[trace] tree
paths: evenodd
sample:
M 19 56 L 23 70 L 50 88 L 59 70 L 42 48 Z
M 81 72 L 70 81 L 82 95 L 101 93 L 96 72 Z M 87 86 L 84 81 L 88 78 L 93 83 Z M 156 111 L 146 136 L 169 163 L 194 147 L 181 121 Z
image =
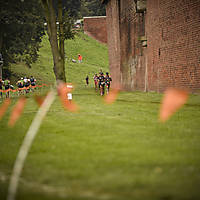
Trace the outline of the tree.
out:
M 8 66 L 10 63 L 15 62 L 19 59 L 23 58 L 26 63 L 30 64 L 36 60 L 38 56 L 39 45 L 41 41 L 42 36 L 45 34 L 44 29 L 44 18 L 41 14 L 41 3 L 37 0 L 10 0 L 8 1 L 0 0 L 0 11 L 1 15 L 0 20 L 0 53 L 2 53 L 4 60 L 4 66 Z M 23 57 L 20 55 L 24 55 Z
M 46 0 L 41 0 L 44 10 L 45 17 L 47 22 L 47 31 L 49 38 L 50 43 L 53 57 L 54 65 L 53 69 L 56 77 L 56 80 L 61 80 L 65 82 L 66 82 L 65 69 L 65 59 L 64 44 L 64 40 L 68 38 L 73 37 L 70 27 L 72 24 L 69 19 L 76 15 L 78 12 L 80 5 L 80 1 L 78 0 Z M 68 24 L 64 22 L 63 18 L 68 18 Z M 57 29 L 57 24 L 56 22 L 60 23 L 59 24 L 59 29 Z M 74 6 L 75 4 L 76 8 L 75 10 Z
M 81 14 L 83 17 L 90 16 L 102 16 L 106 15 L 105 5 L 102 5 L 100 0 L 81 0 Z

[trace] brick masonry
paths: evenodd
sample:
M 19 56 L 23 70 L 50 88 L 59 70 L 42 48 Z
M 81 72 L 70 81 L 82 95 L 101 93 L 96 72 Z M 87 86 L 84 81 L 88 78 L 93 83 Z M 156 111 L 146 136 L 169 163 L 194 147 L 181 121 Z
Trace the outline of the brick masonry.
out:
M 109 55 L 110 71 L 112 75 L 114 85 L 120 84 L 124 89 L 131 90 L 153 91 L 162 92 L 168 87 L 186 88 L 193 92 L 200 91 L 200 0 L 146 0 L 146 12 L 138 12 L 135 1 L 131 0 L 108 0 L 106 8 L 107 16 L 107 27 L 108 39 Z M 141 38 L 147 38 L 147 47 L 144 46 Z
M 109 50 L 109 57 L 110 71 L 113 78 L 113 85 L 120 85 L 123 89 L 128 90 L 145 90 L 145 80 L 146 58 L 146 47 L 142 48 L 142 43 L 139 39 L 140 37 L 145 35 L 145 31 L 144 27 L 145 23 L 145 14 L 139 13 L 141 14 L 136 13 L 136 3 L 132 0 L 125 0 L 121 1 L 115 0 L 109 0 L 106 7 L 107 19 L 108 44 Z
M 164 90 L 168 87 L 186 88 L 194 92 L 200 90 L 200 0 L 168 0 L 164 1 L 156 0 L 148 0 L 147 3 L 146 30 L 148 45 L 148 90 L 152 90 L 160 92 Z
M 106 16 L 98 16 L 96 17 L 84 17 L 84 22 L 83 20 L 84 28 L 84 33 L 92 37 L 100 42 L 105 43 L 107 43 L 107 31 L 106 20 Z

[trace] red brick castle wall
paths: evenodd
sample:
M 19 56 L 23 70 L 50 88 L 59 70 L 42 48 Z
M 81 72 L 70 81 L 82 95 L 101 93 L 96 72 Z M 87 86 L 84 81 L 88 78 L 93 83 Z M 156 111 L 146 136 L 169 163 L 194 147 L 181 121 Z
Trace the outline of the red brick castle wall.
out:
M 157 0 L 147 0 L 147 7 L 146 26 L 148 49 L 148 90 L 161 91 L 168 87 L 187 88 L 194 92 L 200 90 L 200 0 L 167 0 L 163 1 Z
M 84 17 L 84 22 L 83 20 L 84 26 L 84 33 L 103 43 L 107 43 L 107 35 L 106 20 L 106 16 L 98 16 L 96 17 Z
M 146 47 L 143 47 L 140 38 L 145 36 L 145 13 L 136 13 L 136 3 L 132 0 L 111 0 L 107 2 L 106 10 L 107 18 L 108 46 L 109 50 L 109 57 L 110 71 L 113 78 L 113 84 L 117 85 L 121 85 L 122 88 L 128 90 L 145 90 L 145 78 L 146 56 Z
M 191 91 L 196 92 L 200 90 L 200 0 L 139 0 L 135 1 L 131 0 L 105 0 L 106 6 L 109 55 L 110 70 L 113 77 L 113 83 L 120 84 L 124 89 L 162 92 L 168 87 L 186 88 Z M 146 2 L 146 11 L 140 11 L 137 3 Z M 145 44 L 147 38 L 147 48 Z

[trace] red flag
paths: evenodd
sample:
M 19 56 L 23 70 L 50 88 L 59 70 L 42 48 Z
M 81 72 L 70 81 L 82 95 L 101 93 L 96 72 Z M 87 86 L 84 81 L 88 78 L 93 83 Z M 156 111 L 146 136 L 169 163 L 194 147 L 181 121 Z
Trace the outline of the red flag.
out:
M 117 98 L 119 91 L 119 89 L 111 89 L 108 94 L 104 97 L 104 102 L 107 104 L 112 104 Z
M 47 84 L 43 83 L 42 86 L 49 86 Z
M 5 100 L 1 106 L 0 109 L 0 121 L 1 119 L 5 113 L 8 108 L 8 107 L 11 102 L 12 101 L 8 98 L 6 99 Z
M 173 88 L 168 88 L 165 93 L 161 104 L 160 111 L 160 121 L 164 122 L 170 118 L 172 114 L 173 114 L 180 108 L 185 104 L 189 96 L 187 91 Z
M 64 83 L 60 83 L 58 86 L 58 94 L 60 97 L 60 99 L 64 107 L 65 108 L 70 111 L 73 112 L 79 111 L 78 110 L 79 108 L 78 107 L 72 100 L 68 100 L 67 95 L 71 90 L 71 88 L 68 88 L 66 84 Z
M 14 126 L 17 120 L 18 120 L 22 113 L 26 102 L 26 98 L 25 97 L 21 97 L 16 104 L 13 109 L 8 123 L 9 126 L 12 127 Z

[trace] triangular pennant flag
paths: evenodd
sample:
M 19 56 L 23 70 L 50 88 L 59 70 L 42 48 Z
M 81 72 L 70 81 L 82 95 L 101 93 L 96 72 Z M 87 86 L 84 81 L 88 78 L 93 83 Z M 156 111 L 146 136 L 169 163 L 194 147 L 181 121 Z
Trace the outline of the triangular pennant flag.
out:
M 69 87 L 68 86 L 68 85 L 64 83 L 60 83 L 58 86 L 58 94 L 60 97 L 60 99 L 64 107 L 65 108 L 70 111 L 73 112 L 75 112 L 79 110 L 78 106 L 71 100 L 68 99 L 68 96 L 72 96 L 68 94 L 71 92 L 71 88 Z
M 117 98 L 119 91 L 119 89 L 111 89 L 108 94 L 104 97 L 104 102 L 107 104 L 112 104 Z
M 164 122 L 170 118 L 172 114 L 173 114 L 181 107 L 185 104 L 188 98 L 188 92 L 184 90 L 172 88 L 168 88 L 165 93 L 161 104 L 160 111 L 160 121 Z
M 11 102 L 10 98 L 9 98 L 5 99 L 5 100 L 1 106 L 0 109 L 0 121 L 1 119 L 5 113 L 8 108 L 8 106 L 9 106 Z
M 22 113 L 26 102 L 26 98 L 25 97 L 21 97 L 16 104 L 13 109 L 8 123 L 9 126 L 12 127 L 14 126 L 17 120 L 18 120 Z

